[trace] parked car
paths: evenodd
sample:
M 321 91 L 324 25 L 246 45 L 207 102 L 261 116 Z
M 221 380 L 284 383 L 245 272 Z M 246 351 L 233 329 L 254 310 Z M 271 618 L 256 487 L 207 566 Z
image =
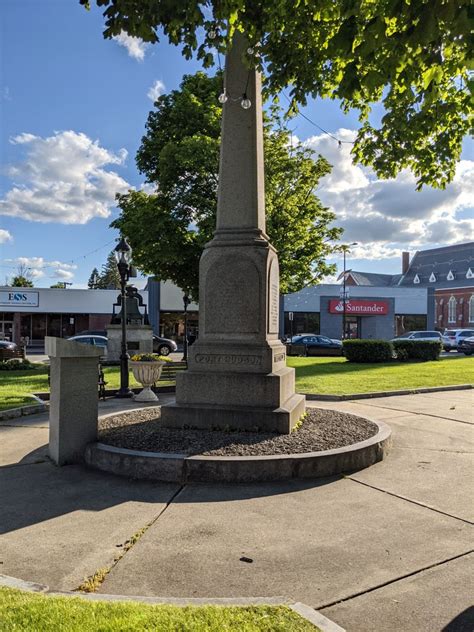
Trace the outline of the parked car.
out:
M 178 348 L 176 342 L 170 339 L 160 337 L 154 334 L 153 337 L 153 351 L 161 355 L 166 356 L 172 352 L 176 352 Z
M 441 333 L 437 331 L 411 331 L 404 334 L 400 336 L 396 337 L 391 340 L 392 342 L 400 340 L 428 341 L 438 341 L 443 342 Z
M 472 337 L 465 337 L 460 340 L 458 347 L 458 351 L 463 353 L 467 356 L 472 355 L 474 352 L 474 336 L 470 336 Z
M 11 342 L 7 340 L 0 340 L 0 361 L 9 359 L 13 358 L 17 358 L 21 355 L 20 350 L 16 343 Z
M 338 340 L 332 339 L 322 335 L 301 335 L 295 336 L 287 344 L 287 355 L 322 356 L 342 355 L 342 342 Z
M 83 344 L 93 345 L 99 348 L 103 351 L 102 357 L 107 358 L 107 337 L 100 335 L 76 335 L 68 338 L 68 340 L 76 342 Z
M 474 329 L 446 329 L 444 332 L 442 337 L 443 341 L 443 346 L 446 351 L 459 350 L 460 343 L 463 339 L 474 336 Z
M 167 356 L 172 352 L 176 352 L 178 348 L 176 343 L 173 340 L 157 336 L 158 335 L 153 334 L 153 352 L 162 355 Z M 107 332 L 104 330 L 85 330 L 76 335 L 80 336 L 84 335 L 93 336 L 99 336 L 107 338 Z

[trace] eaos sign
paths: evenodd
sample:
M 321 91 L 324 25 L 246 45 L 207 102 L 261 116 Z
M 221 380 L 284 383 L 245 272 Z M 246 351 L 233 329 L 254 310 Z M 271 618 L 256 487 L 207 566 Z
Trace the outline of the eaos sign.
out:
M 345 313 L 352 315 L 385 315 L 389 313 L 389 304 L 387 301 L 365 300 L 346 300 L 345 305 Z M 334 300 L 330 300 L 329 305 L 329 312 L 335 314 L 342 314 L 344 311 L 344 302 L 340 299 L 336 299 Z
M 11 291 L 0 291 L 0 306 L 21 307 L 27 306 L 32 307 L 38 307 L 39 301 L 39 292 L 20 291 L 16 289 Z

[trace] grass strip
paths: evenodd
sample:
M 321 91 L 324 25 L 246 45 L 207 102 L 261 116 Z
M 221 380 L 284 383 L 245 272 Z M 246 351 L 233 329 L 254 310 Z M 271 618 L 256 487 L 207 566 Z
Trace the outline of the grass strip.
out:
M 153 630 L 167 632 L 190 630 L 194 632 L 220 632 L 226 630 L 233 630 L 241 632 L 315 632 L 319 629 L 285 606 L 254 606 L 244 607 L 228 606 L 190 606 L 152 605 L 129 602 L 88 601 L 73 597 L 53 597 L 6 588 L 0 588 L 0 625 L 2 632 L 24 631 L 47 632 L 98 632 L 124 632 L 142 630 Z

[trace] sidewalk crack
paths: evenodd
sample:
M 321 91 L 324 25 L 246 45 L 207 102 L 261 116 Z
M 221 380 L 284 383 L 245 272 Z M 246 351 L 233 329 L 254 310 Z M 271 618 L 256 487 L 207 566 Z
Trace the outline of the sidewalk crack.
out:
M 78 587 L 72 590 L 79 592 L 93 593 L 97 592 L 107 576 L 118 564 L 123 558 L 135 545 L 149 529 L 149 528 L 155 524 L 168 508 L 171 504 L 184 489 L 186 485 L 181 485 L 166 503 L 159 513 L 149 522 L 143 527 L 136 532 L 121 545 L 121 550 L 115 557 L 110 566 L 97 569 L 93 574 L 85 578 L 83 582 Z

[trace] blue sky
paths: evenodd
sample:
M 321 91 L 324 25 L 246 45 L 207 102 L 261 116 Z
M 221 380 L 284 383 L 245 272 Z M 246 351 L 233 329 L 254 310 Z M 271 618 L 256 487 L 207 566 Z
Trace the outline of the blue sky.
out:
M 136 170 L 134 159 L 152 102 L 148 94 L 158 80 L 158 88 L 168 91 L 177 87 L 183 74 L 196 72 L 200 67 L 195 61 L 185 61 L 178 49 L 167 44 L 144 46 L 139 42 L 104 40 L 102 12 L 95 7 L 87 13 L 77 0 L 3 0 L 1 11 L 1 74 L 0 103 L 2 110 L 0 192 L 0 283 L 15 272 L 21 261 L 31 269 L 35 285 L 48 287 L 59 280 L 71 281 L 74 287 L 84 286 L 94 265 L 100 269 L 117 236 L 108 226 L 118 212 L 113 206 L 114 192 L 143 185 L 143 178 Z M 334 167 L 332 174 L 322 184 L 319 197 L 336 211 L 340 224 L 346 228 L 345 241 L 358 241 L 350 267 L 370 271 L 400 272 L 400 252 L 472 239 L 472 182 L 474 178 L 474 153 L 467 143 L 456 181 L 444 192 L 426 190 L 417 195 L 411 174 L 403 174 L 393 181 L 380 181 L 368 170 L 352 166 L 347 145 L 340 151 L 336 142 L 299 116 L 292 123 L 294 134 L 327 157 Z M 310 103 L 304 113 L 337 136 L 350 140 L 358 126 L 356 114 L 345 116 L 335 103 L 319 101 Z

